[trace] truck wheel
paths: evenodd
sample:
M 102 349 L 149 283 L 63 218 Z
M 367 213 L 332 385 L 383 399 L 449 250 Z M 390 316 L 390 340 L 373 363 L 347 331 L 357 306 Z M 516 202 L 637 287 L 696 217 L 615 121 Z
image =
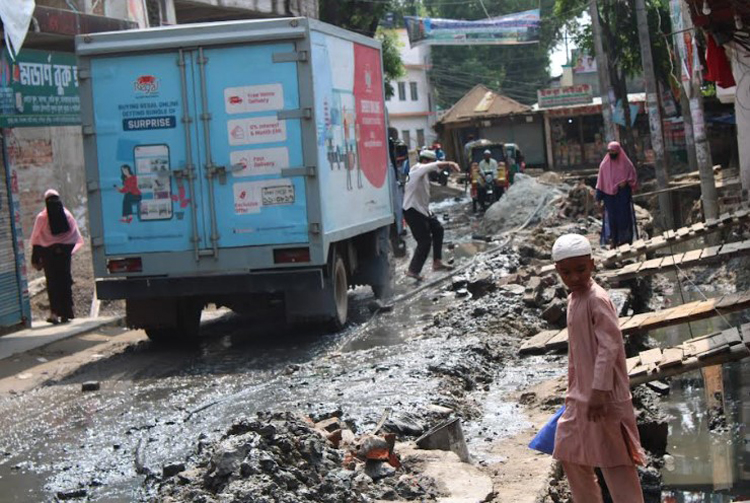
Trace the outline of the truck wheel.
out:
M 389 299 L 393 294 L 393 285 L 395 274 L 395 264 L 393 248 L 390 240 L 383 240 L 381 243 L 381 254 L 376 258 L 377 262 L 377 280 L 371 286 L 374 294 L 377 299 Z
M 178 301 L 177 308 L 176 326 L 169 327 L 145 328 L 147 336 L 155 343 L 171 343 L 179 341 L 184 342 L 196 342 L 198 338 L 200 330 L 200 321 L 202 309 L 202 304 L 192 299 L 187 299 Z
M 331 322 L 332 328 L 337 331 L 341 330 L 345 326 L 348 316 L 348 281 L 346 269 L 343 259 L 335 253 L 331 277 L 331 291 L 333 298 L 334 309 L 335 308 Z

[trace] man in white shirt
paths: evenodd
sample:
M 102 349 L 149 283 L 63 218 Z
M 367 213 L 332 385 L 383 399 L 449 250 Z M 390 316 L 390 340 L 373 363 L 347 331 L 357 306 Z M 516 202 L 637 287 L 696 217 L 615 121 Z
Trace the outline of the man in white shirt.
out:
M 494 178 L 496 175 L 498 167 L 498 162 L 492 158 L 492 152 L 489 150 L 484 150 L 483 161 L 480 161 L 479 166 L 480 171 L 484 174 L 491 174 Z
M 410 169 L 405 187 L 403 208 L 406 221 L 417 243 L 417 246 L 406 275 L 419 280 L 425 279 L 420 274 L 432 245 L 433 253 L 433 271 L 450 270 L 452 268 L 442 263 L 442 247 L 444 231 L 436 216 L 429 211 L 430 193 L 430 184 L 428 176 L 430 172 L 445 168 L 459 171 L 459 167 L 456 163 L 443 161 L 436 162 L 437 157 L 434 151 L 424 150 L 419 153 L 419 162 Z

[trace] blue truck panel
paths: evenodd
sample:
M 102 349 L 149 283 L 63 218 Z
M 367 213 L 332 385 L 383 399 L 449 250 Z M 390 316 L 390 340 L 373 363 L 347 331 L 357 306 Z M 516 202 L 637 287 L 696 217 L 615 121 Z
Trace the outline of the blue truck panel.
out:
M 96 127 L 103 236 L 106 253 L 114 255 L 150 252 L 191 250 L 193 246 L 190 240 L 192 220 L 195 216 L 184 203 L 190 196 L 185 179 L 176 180 L 174 172 L 185 169 L 186 161 L 185 127 L 181 120 L 183 103 L 176 53 L 156 53 L 152 54 L 97 58 L 91 63 L 94 119 Z M 198 227 L 205 244 L 205 222 L 199 218 Z M 201 185 L 204 181 L 198 177 L 196 184 Z
M 306 243 L 308 239 L 305 182 L 304 177 L 282 178 L 281 169 L 303 166 L 300 119 L 277 119 L 278 111 L 300 109 L 296 61 L 273 63 L 273 55 L 294 52 L 294 43 L 245 45 L 205 50 L 208 109 L 212 115 L 210 126 L 211 145 L 215 164 L 227 167 L 227 182 L 214 184 L 218 227 L 220 232 L 219 247 L 229 247 L 274 244 Z

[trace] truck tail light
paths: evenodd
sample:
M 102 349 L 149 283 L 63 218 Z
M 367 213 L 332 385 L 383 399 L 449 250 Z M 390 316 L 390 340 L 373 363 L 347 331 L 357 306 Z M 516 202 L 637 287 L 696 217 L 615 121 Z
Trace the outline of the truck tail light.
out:
M 121 273 L 133 273 L 142 272 L 142 259 L 139 257 L 134 257 L 130 258 L 118 259 L 112 260 L 108 260 L 107 265 L 108 272 L 112 274 Z
M 296 248 L 274 249 L 274 263 L 278 264 L 285 263 L 310 263 L 310 251 L 308 247 Z

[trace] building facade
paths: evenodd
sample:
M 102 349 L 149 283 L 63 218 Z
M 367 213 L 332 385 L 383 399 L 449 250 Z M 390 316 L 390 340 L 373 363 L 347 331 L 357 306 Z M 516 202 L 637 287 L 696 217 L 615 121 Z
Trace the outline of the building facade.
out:
M 406 29 L 400 29 L 396 31 L 399 40 L 401 57 L 405 68 L 405 75 L 393 84 L 394 88 L 394 94 L 386 103 L 389 119 L 389 126 L 397 130 L 399 138 L 412 150 L 427 145 L 431 145 L 437 138 L 433 127 L 435 123 L 435 113 L 428 73 L 430 66 L 430 50 L 429 46 L 410 47 Z

